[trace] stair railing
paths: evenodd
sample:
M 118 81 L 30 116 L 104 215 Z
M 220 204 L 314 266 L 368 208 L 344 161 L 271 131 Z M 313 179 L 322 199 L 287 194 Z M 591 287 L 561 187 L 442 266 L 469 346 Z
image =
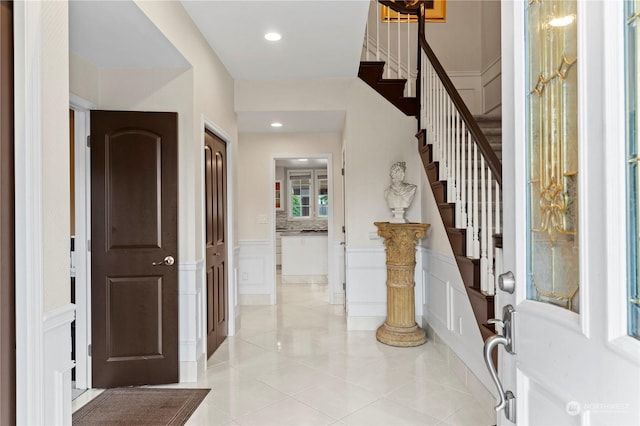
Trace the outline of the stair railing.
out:
M 385 63 L 383 75 L 385 79 L 407 79 L 404 96 L 409 97 L 415 97 L 417 92 L 415 84 L 417 76 L 416 52 L 417 46 L 417 24 L 405 25 L 408 21 L 415 20 L 415 14 L 397 12 L 392 10 L 384 18 L 384 23 L 382 13 L 377 0 L 371 0 L 369 22 L 375 22 L 374 28 L 367 24 L 361 60 L 366 61 L 381 61 Z
M 439 180 L 447 180 L 447 202 L 455 204 L 456 228 L 466 229 L 467 257 L 480 260 L 481 291 L 489 295 L 495 294 L 495 284 L 493 235 L 502 232 L 501 201 L 502 168 L 501 163 L 427 41 L 425 35 L 425 1 L 392 1 L 374 0 L 376 29 L 367 27 L 363 57 L 370 59 L 375 55 L 375 60 L 384 60 L 392 66 L 385 72 L 391 76 L 394 67 L 396 75 L 388 78 L 407 78 L 408 82 L 415 75 L 415 83 L 406 85 L 415 88 L 420 108 L 418 129 L 425 132 L 426 137 L 422 138 L 424 144 L 431 144 L 433 160 L 439 163 Z M 398 13 L 395 31 L 396 37 L 391 37 L 390 22 L 381 23 L 379 3 Z M 403 46 L 400 39 L 409 37 L 416 33 L 416 44 L 417 58 L 409 63 L 411 55 L 403 53 L 413 50 L 410 40 Z M 410 71 L 412 66 L 418 67 L 415 73 Z M 413 17 L 414 24 L 409 23 L 409 16 Z

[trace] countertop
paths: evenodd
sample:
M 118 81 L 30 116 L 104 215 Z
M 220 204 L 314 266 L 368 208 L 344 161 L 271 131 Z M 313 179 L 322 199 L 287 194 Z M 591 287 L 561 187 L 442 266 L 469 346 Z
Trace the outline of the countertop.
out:
M 311 236 L 309 237 L 318 236 L 326 236 L 328 235 L 328 231 L 324 230 L 302 230 L 298 231 L 294 230 L 286 230 L 284 231 L 278 231 L 276 232 L 280 232 L 282 237 L 291 236 L 298 236 L 296 237 L 305 236 Z

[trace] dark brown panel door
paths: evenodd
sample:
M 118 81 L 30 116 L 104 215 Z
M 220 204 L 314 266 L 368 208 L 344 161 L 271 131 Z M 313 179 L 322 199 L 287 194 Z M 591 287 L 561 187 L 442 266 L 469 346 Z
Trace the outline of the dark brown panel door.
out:
M 213 134 L 205 132 L 205 182 L 206 204 L 206 266 L 207 288 L 207 352 L 209 357 L 227 337 L 228 293 L 226 262 L 227 255 L 226 248 L 226 147 L 224 142 Z
M 14 266 L 14 176 L 13 169 L 14 159 L 13 148 L 14 144 L 13 119 L 13 34 L 12 1 L 0 1 L 0 8 L 0 425 L 11 425 L 16 423 L 15 374 L 15 289 Z
M 92 358 L 93 386 L 99 388 L 147 384 L 174 383 L 178 381 L 178 367 L 177 190 L 177 113 L 91 111 L 91 226 Z

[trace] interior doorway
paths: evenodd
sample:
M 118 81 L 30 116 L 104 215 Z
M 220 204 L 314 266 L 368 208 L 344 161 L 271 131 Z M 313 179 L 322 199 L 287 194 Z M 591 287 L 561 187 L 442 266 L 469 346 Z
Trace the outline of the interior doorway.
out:
M 277 284 L 294 284 L 328 285 L 328 304 L 332 293 L 331 270 L 333 223 L 333 185 L 331 155 L 327 154 L 303 155 L 279 156 L 273 159 L 273 199 L 272 208 L 274 268 L 275 274 L 274 282 L 276 286 L 273 293 L 278 304 Z

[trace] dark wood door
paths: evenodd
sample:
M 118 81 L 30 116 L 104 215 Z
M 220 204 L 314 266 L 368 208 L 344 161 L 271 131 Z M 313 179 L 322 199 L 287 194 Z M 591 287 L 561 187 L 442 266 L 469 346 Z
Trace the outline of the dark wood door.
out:
M 174 383 L 178 381 L 178 352 L 177 195 L 177 113 L 91 111 L 91 253 L 92 364 L 93 386 L 99 388 L 146 384 Z
M 15 344 L 15 290 L 14 257 L 14 177 L 13 168 L 14 160 L 13 149 L 14 145 L 13 106 L 13 15 L 12 2 L 2 1 L 0 5 L 0 425 L 10 425 L 16 423 L 16 401 L 15 397 L 16 381 L 15 365 L 16 359 Z
M 207 296 L 207 351 L 208 357 L 217 349 L 227 336 L 228 296 L 226 261 L 227 256 L 226 247 L 226 146 L 224 142 L 213 134 L 205 132 L 205 182 L 206 204 L 206 262 Z

